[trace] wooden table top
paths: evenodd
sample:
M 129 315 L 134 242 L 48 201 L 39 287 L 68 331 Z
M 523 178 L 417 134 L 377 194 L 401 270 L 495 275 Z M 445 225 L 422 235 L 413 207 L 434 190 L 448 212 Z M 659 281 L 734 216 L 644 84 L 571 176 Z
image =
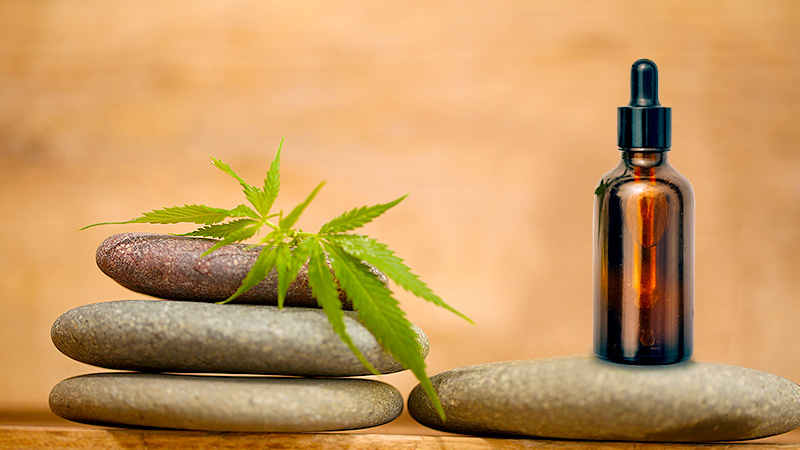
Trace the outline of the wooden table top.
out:
M 670 449 L 682 450 L 719 448 L 734 449 L 754 448 L 763 449 L 800 449 L 800 444 L 790 443 L 755 441 L 739 443 L 703 444 L 685 444 L 577 441 L 532 439 L 511 439 L 448 435 L 363 434 L 357 433 L 243 433 L 124 429 L 93 427 L 14 426 L 2 425 L 0 429 L 0 449 L 24 449 L 35 448 L 79 450 L 84 449 L 165 449 L 169 448 L 192 449 L 232 449 L 237 448 L 260 449 L 308 449 L 375 450 L 388 449 L 441 450 L 518 449 L 613 450 Z

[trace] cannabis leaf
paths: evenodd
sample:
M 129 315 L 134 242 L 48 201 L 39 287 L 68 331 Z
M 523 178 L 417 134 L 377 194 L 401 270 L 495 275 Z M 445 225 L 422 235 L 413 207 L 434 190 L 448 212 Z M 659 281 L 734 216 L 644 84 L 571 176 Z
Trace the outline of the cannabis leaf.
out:
M 596 196 L 602 197 L 610 184 L 610 182 L 606 182 L 605 180 L 601 180 L 596 188 L 594 192 Z
M 212 157 L 213 165 L 239 182 L 248 203 L 229 209 L 214 208 L 195 204 L 157 209 L 127 221 L 98 223 L 83 228 L 109 224 L 149 223 L 160 224 L 191 223 L 204 225 L 181 235 L 219 239 L 203 256 L 226 245 L 250 239 L 263 229 L 269 230 L 257 243 L 263 245 L 254 264 L 235 292 L 221 304 L 229 302 L 255 286 L 274 270 L 278 278 L 278 306 L 283 307 L 288 288 L 304 265 L 308 264 L 308 282 L 317 301 L 337 334 L 363 364 L 373 373 L 379 374 L 355 345 L 345 329 L 340 292 L 340 288 L 351 301 L 360 321 L 395 359 L 414 373 L 439 414 L 444 420 L 444 411 L 427 374 L 421 346 L 412 327 L 391 291 L 372 272 L 368 264 L 385 274 L 403 288 L 423 299 L 448 310 L 471 322 L 468 318 L 443 301 L 384 244 L 368 236 L 348 233 L 367 224 L 401 202 L 406 195 L 387 203 L 355 208 L 338 216 L 321 226 L 317 233 L 309 233 L 293 227 L 325 183 L 318 184 L 307 197 L 287 214 L 271 212 L 280 190 L 280 154 L 285 139 L 282 139 L 261 187 L 249 184 L 226 163 Z

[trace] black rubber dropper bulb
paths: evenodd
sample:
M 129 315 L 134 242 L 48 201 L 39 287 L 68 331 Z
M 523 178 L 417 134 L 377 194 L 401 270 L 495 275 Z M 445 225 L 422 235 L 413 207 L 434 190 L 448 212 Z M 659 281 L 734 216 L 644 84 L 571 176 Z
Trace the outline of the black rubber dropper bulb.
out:
M 656 63 L 646 59 L 640 59 L 633 63 L 631 70 L 631 95 L 629 105 L 618 108 L 618 145 L 622 150 L 631 148 L 642 149 L 652 148 L 660 151 L 671 146 L 671 108 L 661 106 L 658 97 L 658 73 Z

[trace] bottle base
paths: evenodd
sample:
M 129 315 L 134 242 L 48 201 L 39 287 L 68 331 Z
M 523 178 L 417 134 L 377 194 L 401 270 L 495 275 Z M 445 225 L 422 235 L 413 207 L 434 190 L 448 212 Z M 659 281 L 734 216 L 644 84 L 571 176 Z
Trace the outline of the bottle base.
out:
M 646 366 L 657 365 L 667 365 L 679 363 L 687 361 L 691 358 L 692 354 L 676 355 L 672 355 L 668 357 L 660 356 L 647 356 L 627 357 L 620 355 L 608 355 L 595 352 L 595 356 L 602 360 L 619 364 L 630 365 L 642 365 Z

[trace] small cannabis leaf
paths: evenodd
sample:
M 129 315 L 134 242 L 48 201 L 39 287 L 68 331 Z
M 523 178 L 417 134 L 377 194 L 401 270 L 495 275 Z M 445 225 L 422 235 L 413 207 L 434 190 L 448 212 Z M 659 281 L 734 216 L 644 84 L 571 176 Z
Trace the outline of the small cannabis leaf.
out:
M 601 180 L 595 190 L 595 195 L 601 197 L 605 194 L 605 192 L 610 184 L 610 182 L 611 181 L 607 182 L 605 180 Z
M 160 224 L 191 223 L 204 225 L 181 235 L 219 239 L 203 256 L 223 246 L 250 239 L 263 229 L 268 232 L 258 240 L 263 246 L 254 264 L 235 292 L 221 304 L 229 302 L 255 286 L 274 269 L 278 278 L 278 307 L 283 307 L 288 287 L 304 265 L 308 263 L 308 281 L 314 295 L 336 333 L 366 367 L 377 375 L 377 371 L 354 344 L 345 328 L 339 290 L 343 290 L 359 313 L 358 318 L 383 347 L 416 376 L 440 416 L 444 419 L 444 410 L 426 373 L 422 350 L 411 325 L 392 293 L 370 270 L 367 263 L 384 273 L 401 287 L 429 302 L 449 310 L 467 320 L 473 322 L 443 301 L 384 244 L 368 236 L 348 233 L 367 224 L 401 202 L 405 196 L 384 204 L 354 208 L 322 225 L 316 234 L 292 227 L 325 183 L 318 184 L 305 200 L 285 215 L 282 210 L 277 213 L 271 211 L 280 190 L 280 155 L 284 140 L 282 139 L 261 187 L 250 185 L 227 164 L 212 157 L 213 165 L 238 181 L 249 204 L 241 204 L 231 209 L 221 209 L 195 204 L 157 209 L 127 221 L 98 223 L 83 228 L 109 224 L 147 223 Z

